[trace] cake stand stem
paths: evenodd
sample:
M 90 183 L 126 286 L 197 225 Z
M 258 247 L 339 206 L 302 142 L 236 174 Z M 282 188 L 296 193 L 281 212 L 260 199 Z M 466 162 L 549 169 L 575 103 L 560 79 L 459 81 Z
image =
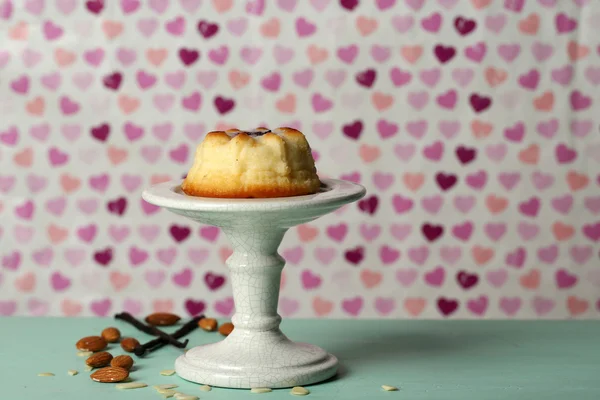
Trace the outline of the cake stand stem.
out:
M 235 313 L 232 318 L 235 329 L 234 330 L 236 336 L 251 334 L 266 331 L 278 331 L 281 319 L 277 312 L 281 275 L 285 262 L 283 258 L 276 252 L 287 230 L 279 228 L 260 228 L 255 226 L 244 228 L 237 227 L 237 229 L 227 228 L 223 229 L 232 244 L 234 253 L 225 261 L 230 272 L 235 308 Z

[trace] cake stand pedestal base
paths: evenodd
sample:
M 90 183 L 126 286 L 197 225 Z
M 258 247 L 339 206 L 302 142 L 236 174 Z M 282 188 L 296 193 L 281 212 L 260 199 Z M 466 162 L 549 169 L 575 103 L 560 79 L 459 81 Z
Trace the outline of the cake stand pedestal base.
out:
M 335 375 L 338 367 L 337 358 L 318 347 L 310 344 L 292 342 L 279 330 L 264 332 L 243 332 L 236 329 L 224 341 L 192 348 L 176 360 L 175 367 L 177 373 L 186 380 L 218 387 L 237 388 L 250 388 L 257 387 L 280 388 L 311 384 L 325 380 Z
M 281 318 L 277 312 L 282 270 L 285 262 L 277 250 L 287 230 L 291 227 L 314 220 L 364 196 L 365 190 L 362 186 L 347 182 L 323 178 L 321 191 L 313 195 L 271 199 L 210 199 L 187 196 L 181 192 L 179 183 L 171 182 L 159 184 L 143 192 L 143 198 L 149 202 L 199 222 L 220 227 L 232 244 L 233 252 L 226 262 L 230 274 L 235 310 L 232 320 L 234 331 L 221 342 L 193 348 L 176 360 L 175 370 L 182 378 L 198 383 L 230 388 L 247 388 L 260 387 L 279 388 L 311 384 L 330 378 L 337 372 L 338 359 L 317 346 L 290 341 L 279 329 Z

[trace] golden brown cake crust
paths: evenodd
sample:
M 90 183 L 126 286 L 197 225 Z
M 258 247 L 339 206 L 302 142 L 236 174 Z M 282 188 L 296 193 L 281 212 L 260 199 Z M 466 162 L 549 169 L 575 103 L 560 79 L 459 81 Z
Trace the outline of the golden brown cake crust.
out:
M 295 129 L 287 127 L 278 128 L 271 131 L 260 126 L 253 131 L 243 131 L 236 129 L 209 132 L 197 148 L 193 165 L 182 185 L 183 192 L 192 196 L 216 198 L 267 198 L 297 196 L 317 193 L 320 185 L 310 147 L 303 133 Z

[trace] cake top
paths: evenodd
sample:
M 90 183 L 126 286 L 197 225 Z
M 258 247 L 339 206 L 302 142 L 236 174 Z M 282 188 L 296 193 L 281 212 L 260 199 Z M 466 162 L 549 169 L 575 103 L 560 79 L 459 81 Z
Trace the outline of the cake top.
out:
M 251 137 L 258 137 L 266 134 L 273 131 L 263 127 L 259 127 L 254 130 L 249 131 L 245 130 L 244 131 L 237 129 L 231 129 L 224 132 L 230 137 L 234 137 L 241 133 L 244 133 Z

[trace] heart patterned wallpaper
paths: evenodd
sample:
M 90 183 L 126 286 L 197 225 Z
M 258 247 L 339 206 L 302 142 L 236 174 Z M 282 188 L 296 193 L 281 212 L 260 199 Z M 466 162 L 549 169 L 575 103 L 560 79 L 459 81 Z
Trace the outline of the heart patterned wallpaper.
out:
M 141 190 L 154 183 L 180 178 L 191 164 L 194 149 L 208 129 L 290 125 L 306 132 L 321 175 L 359 182 L 368 188 L 367 198 L 322 219 L 289 231 L 280 249 L 287 262 L 282 281 L 280 312 L 285 317 L 507 318 L 600 318 L 600 2 L 593 0 L 170 0 L 0 0 L 0 315 L 109 315 L 123 309 L 138 315 L 157 310 L 230 316 L 234 309 L 224 261 L 231 251 L 226 237 L 215 227 L 196 225 L 140 200 Z

